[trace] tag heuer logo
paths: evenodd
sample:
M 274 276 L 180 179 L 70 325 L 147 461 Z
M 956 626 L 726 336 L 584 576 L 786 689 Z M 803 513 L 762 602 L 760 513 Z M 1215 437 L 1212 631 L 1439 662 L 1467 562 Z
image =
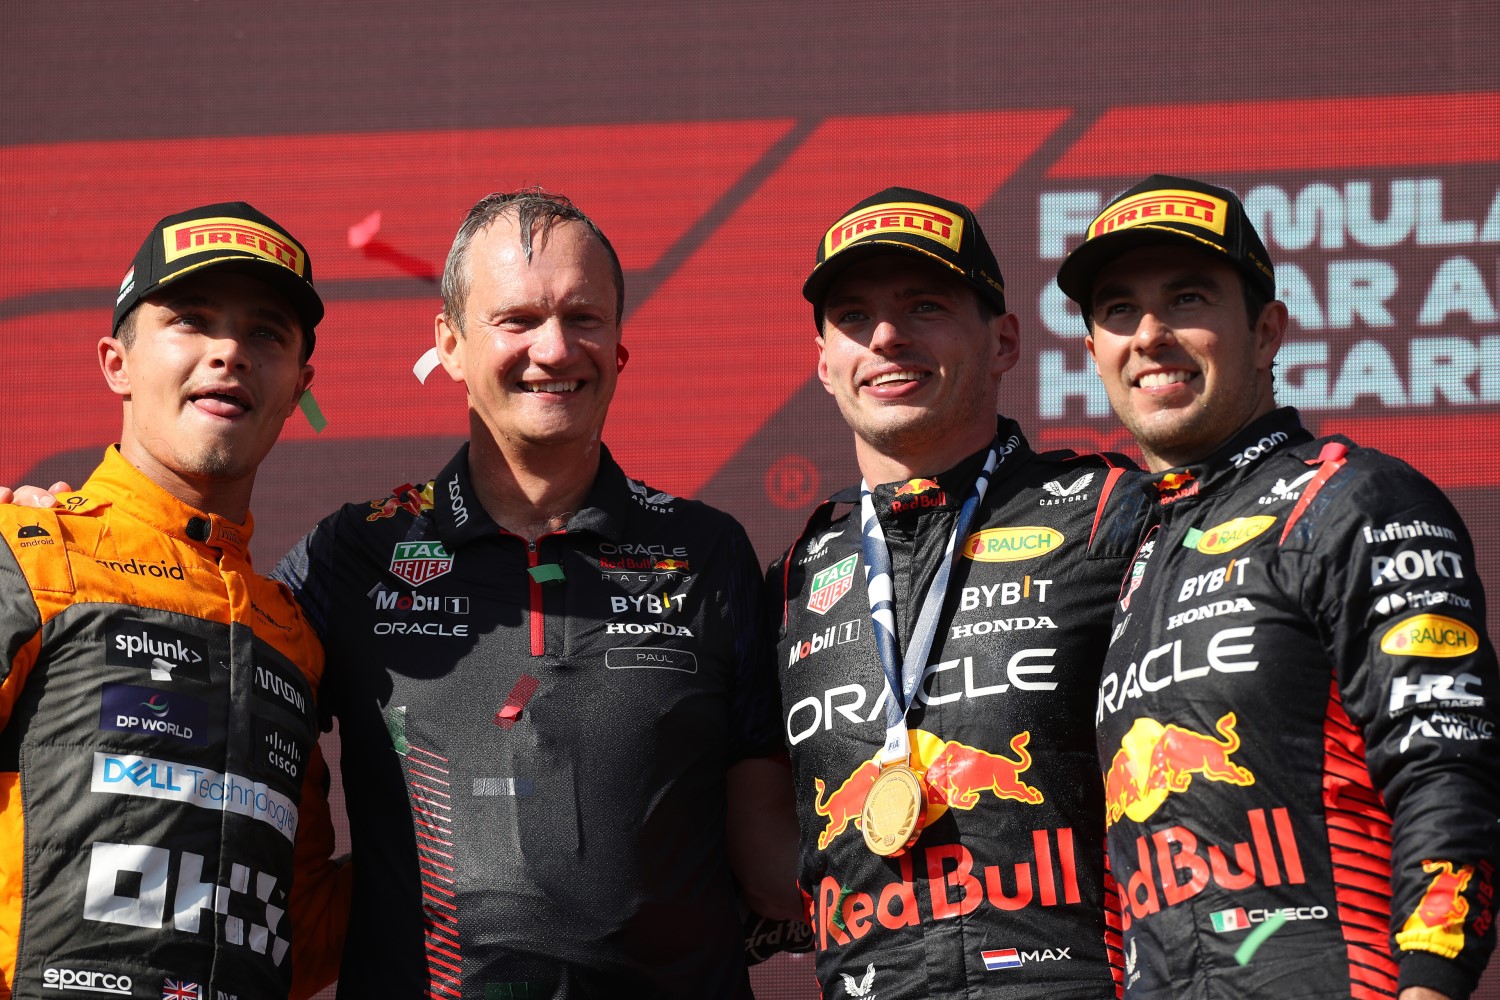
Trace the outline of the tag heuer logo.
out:
M 813 578 L 812 587 L 807 606 L 809 610 L 819 614 L 825 614 L 853 587 L 853 576 L 858 560 L 858 553 L 849 556 L 835 564 L 820 571 Z
M 437 541 L 399 542 L 395 547 L 389 571 L 417 588 L 449 572 L 453 566 L 453 556 Z

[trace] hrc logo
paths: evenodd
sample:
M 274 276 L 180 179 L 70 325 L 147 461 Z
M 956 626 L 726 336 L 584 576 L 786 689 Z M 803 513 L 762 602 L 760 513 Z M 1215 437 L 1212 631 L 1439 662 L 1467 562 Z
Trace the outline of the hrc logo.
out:
M 824 242 L 824 259 L 830 257 L 853 241 L 874 233 L 902 233 L 916 235 L 942 243 L 957 253 L 962 239 L 963 221 L 960 217 L 920 203 L 898 202 L 866 207 L 845 217 L 828 230 Z
M 1090 226 L 1088 238 L 1092 239 L 1111 232 L 1136 226 L 1162 222 L 1191 225 L 1224 236 L 1228 206 L 1225 200 L 1197 192 L 1178 190 L 1158 190 L 1144 193 L 1124 200 L 1110 207 L 1098 216 Z
M 306 257 L 300 247 L 275 230 L 251 221 L 228 217 L 217 217 L 169 226 L 163 232 L 165 259 L 168 263 L 188 255 L 224 249 L 236 252 L 247 252 L 283 266 L 306 278 Z

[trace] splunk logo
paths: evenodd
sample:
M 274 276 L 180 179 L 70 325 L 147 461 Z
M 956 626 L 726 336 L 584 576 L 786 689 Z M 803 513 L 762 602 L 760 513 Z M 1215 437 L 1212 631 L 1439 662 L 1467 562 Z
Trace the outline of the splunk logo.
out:
M 207 644 L 202 640 L 175 630 L 132 619 L 111 621 L 106 630 L 105 662 L 109 665 L 150 669 L 151 680 L 166 681 L 181 679 L 204 681 L 208 680 L 207 659 Z

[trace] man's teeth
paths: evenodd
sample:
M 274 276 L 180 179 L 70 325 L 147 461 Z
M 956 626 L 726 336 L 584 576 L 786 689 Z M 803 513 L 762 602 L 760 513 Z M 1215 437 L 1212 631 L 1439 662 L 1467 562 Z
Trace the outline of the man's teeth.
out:
M 886 373 L 873 377 L 869 384 L 876 387 L 895 382 L 915 381 L 922 377 L 920 373 L 907 371 L 898 371 Z
M 523 390 L 530 392 L 544 392 L 555 393 L 576 391 L 581 384 L 581 380 L 569 380 L 565 381 L 531 382 L 522 383 Z
M 1190 378 L 1190 374 L 1183 371 L 1170 371 L 1153 373 L 1140 376 L 1137 384 L 1143 388 L 1149 388 L 1187 382 Z

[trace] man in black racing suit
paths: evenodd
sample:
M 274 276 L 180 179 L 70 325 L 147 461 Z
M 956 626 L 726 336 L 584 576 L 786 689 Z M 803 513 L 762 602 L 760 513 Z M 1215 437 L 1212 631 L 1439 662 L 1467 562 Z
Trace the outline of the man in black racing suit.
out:
M 1271 367 L 1288 323 L 1266 251 L 1237 198 L 1227 189 L 1158 175 L 1128 191 L 1099 214 L 1057 278 L 1089 322 L 1089 348 L 1118 415 L 1137 438 L 1154 474 L 1145 484 L 1154 514 L 1117 604 L 1114 636 L 1099 689 L 1097 724 L 1113 875 L 1119 887 L 1128 997 L 1466 997 L 1492 950 L 1500 756 L 1495 740 L 1497 672 L 1469 535 L 1450 503 L 1430 481 L 1397 459 L 1335 437 L 1314 440 L 1293 410 L 1274 408 Z
M 1119 499 L 1140 505 L 1124 462 L 1069 453 L 1035 454 L 1014 422 L 994 415 L 1000 376 L 1017 362 L 1017 324 L 1006 310 L 997 264 L 972 212 L 960 204 L 897 187 L 860 202 L 829 230 L 804 291 L 819 323 L 820 376 L 855 434 L 856 453 L 893 570 L 868 580 L 860 488 L 844 490 L 817 508 L 803 533 L 770 572 L 785 733 L 793 760 L 801 834 L 800 877 L 813 922 L 818 973 L 826 996 L 1100 998 L 1116 992 L 1106 952 L 1101 812 L 1088 719 L 1108 632 L 1107 608 L 1135 543 L 1134 519 Z M 893 592 L 895 648 L 903 655 L 916 641 L 921 606 L 946 565 L 952 567 L 929 652 L 914 664 L 915 692 L 904 720 L 909 753 L 893 763 L 912 768 L 925 782 L 924 824 L 911 848 L 892 856 L 875 854 L 866 842 L 873 820 L 860 814 L 879 775 L 892 695 L 879 656 L 870 592 Z M 980 478 L 989 484 L 972 517 L 961 513 Z

